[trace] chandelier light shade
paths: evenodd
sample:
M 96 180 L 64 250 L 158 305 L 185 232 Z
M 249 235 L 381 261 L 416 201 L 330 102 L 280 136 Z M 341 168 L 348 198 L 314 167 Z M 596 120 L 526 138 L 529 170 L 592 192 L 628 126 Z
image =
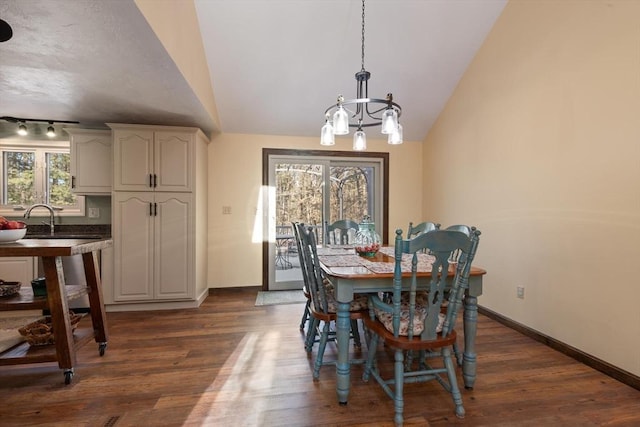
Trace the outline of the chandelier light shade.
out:
M 397 132 L 398 124 L 398 116 L 396 111 L 392 108 L 388 108 L 383 112 L 382 117 L 381 134 L 391 134 Z
M 364 131 L 361 130 L 363 129 L 359 129 L 354 133 L 353 146 L 353 150 L 356 151 L 361 151 L 366 150 L 366 135 Z
M 335 135 L 347 135 L 349 132 L 349 119 L 348 115 L 346 111 L 342 105 L 343 100 L 342 96 L 339 96 L 338 101 L 338 107 L 333 116 L 333 131 Z
M 398 122 L 397 130 L 389 135 L 388 138 L 388 143 L 391 145 L 395 145 L 402 144 L 403 140 L 403 132 L 402 125 Z
M 361 48 L 361 70 L 355 74 L 357 85 L 356 98 L 345 100 L 342 95 L 338 96 L 336 104 L 331 106 L 325 110 L 326 123 L 321 130 L 321 145 L 335 145 L 334 135 L 348 135 L 350 126 L 358 129 L 354 135 L 353 150 L 366 150 L 366 136 L 362 128 L 366 127 L 381 126 L 381 133 L 387 135 L 389 144 L 402 144 L 402 129 L 398 121 L 402 111 L 400 105 L 393 101 L 393 95 L 389 92 L 384 99 L 376 98 L 369 98 L 368 91 L 368 82 L 372 74 L 364 69 L 365 38 L 365 0 L 362 0 L 362 25 Z M 331 137 L 327 134 L 330 129 L 334 133 Z
M 321 131 L 321 145 L 330 146 L 335 144 L 334 130 L 329 120 L 327 120 Z

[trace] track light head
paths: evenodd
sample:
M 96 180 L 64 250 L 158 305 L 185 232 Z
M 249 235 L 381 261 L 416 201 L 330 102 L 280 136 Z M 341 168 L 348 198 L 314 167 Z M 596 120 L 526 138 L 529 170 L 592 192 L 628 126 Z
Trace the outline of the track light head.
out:
M 27 128 L 25 124 L 21 123 L 18 127 L 17 133 L 21 136 L 26 136 L 28 133 Z
M 52 138 L 56 136 L 56 134 L 55 130 L 53 126 L 53 122 L 49 122 L 50 125 L 48 126 L 46 134 L 48 137 Z

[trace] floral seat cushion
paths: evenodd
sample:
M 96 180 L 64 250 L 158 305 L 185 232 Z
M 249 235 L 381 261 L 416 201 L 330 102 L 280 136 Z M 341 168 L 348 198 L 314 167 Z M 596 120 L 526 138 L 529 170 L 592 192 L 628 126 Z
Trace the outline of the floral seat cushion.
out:
M 424 329 L 424 321 L 426 317 L 427 311 L 426 307 L 422 305 L 416 305 L 414 313 L 413 332 L 414 336 L 420 335 Z M 408 336 L 409 328 L 409 303 L 401 303 L 399 334 L 401 336 Z M 374 311 L 377 318 L 385 327 L 389 332 L 393 333 L 393 313 L 376 308 Z M 441 332 L 445 318 L 445 314 L 439 313 L 438 325 L 435 332 Z
M 337 313 L 337 302 L 335 298 L 334 288 L 332 283 L 328 279 L 324 279 L 323 283 L 325 287 L 325 294 L 327 299 L 328 313 Z M 366 310 L 368 307 L 368 296 L 365 294 L 354 294 L 354 298 L 352 302 L 351 300 L 349 311 L 355 311 Z

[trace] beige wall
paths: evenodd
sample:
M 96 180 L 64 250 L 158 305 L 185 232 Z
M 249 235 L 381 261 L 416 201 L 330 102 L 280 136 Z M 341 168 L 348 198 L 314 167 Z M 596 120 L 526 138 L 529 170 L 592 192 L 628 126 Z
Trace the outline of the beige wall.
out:
M 482 231 L 477 263 L 489 270 L 480 304 L 636 375 L 640 375 L 640 289 L 637 267 L 640 233 L 640 1 L 510 1 L 427 138 L 424 150 L 425 178 L 424 214 L 445 223 L 465 222 L 477 225 Z M 525 299 L 516 299 L 516 286 L 525 286 Z M 447 185 L 430 186 L 429 181 Z
M 262 242 L 252 242 L 262 178 L 262 148 L 293 148 L 303 150 L 320 150 L 319 138 L 255 135 L 223 134 L 213 137 L 209 149 L 209 283 L 211 288 L 220 287 L 256 286 L 262 285 Z M 406 142 L 399 146 L 391 146 L 381 140 L 372 140 L 369 134 L 368 151 L 390 152 L 390 198 L 389 231 L 390 237 L 397 226 L 406 230 L 409 221 L 421 221 L 422 183 L 414 174 L 422 168 L 422 143 Z M 332 149 L 351 153 L 351 138 L 338 138 L 337 144 Z M 232 215 L 222 215 L 222 206 L 231 206 Z M 318 124 L 318 135 L 322 124 Z
M 175 63 L 214 122 L 219 130 L 219 120 L 201 34 L 194 2 L 190 1 L 154 0 L 135 0 L 136 5 L 143 15 Z

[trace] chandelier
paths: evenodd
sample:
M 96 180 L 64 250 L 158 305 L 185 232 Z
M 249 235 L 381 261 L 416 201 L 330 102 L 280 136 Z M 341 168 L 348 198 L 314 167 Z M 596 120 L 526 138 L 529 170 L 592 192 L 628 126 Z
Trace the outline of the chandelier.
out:
M 353 150 L 361 151 L 366 149 L 366 135 L 362 128 L 381 125 L 381 134 L 388 135 L 388 144 L 402 144 L 402 126 L 398 121 L 402 110 L 400 106 L 393 101 L 393 95 L 389 92 L 385 99 L 369 98 L 368 93 L 368 82 L 372 74 L 365 70 L 364 64 L 365 48 L 365 0 L 362 0 L 361 70 L 354 75 L 357 82 L 357 91 L 355 99 L 345 100 L 343 96 L 339 95 L 336 103 L 325 110 L 326 121 L 321 130 L 321 145 L 335 145 L 335 135 L 348 135 L 350 127 L 356 128 L 353 141 Z

